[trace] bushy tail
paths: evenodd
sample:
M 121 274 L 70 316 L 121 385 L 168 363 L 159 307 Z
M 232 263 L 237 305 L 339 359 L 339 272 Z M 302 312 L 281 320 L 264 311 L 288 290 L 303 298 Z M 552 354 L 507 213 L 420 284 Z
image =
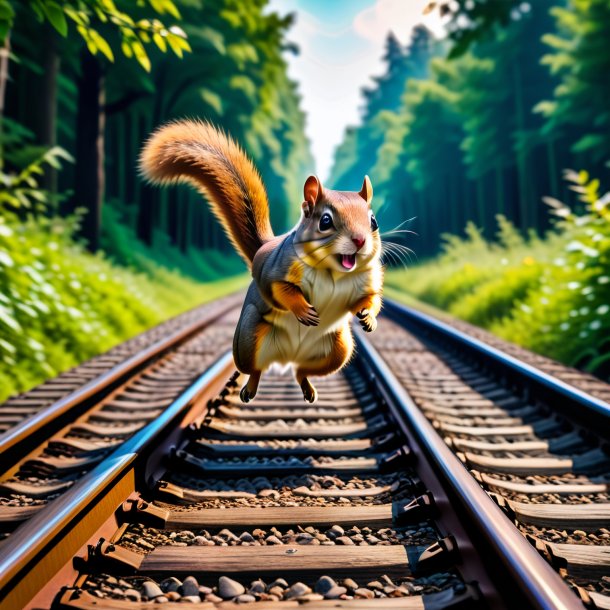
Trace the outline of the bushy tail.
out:
M 144 176 L 152 182 L 162 184 L 184 181 L 194 184 L 208 199 L 215 215 L 221 223 L 231 241 L 247 263 L 251 262 L 258 249 L 273 237 L 269 216 L 268 200 L 260 175 L 250 160 L 235 142 L 209 123 L 190 120 L 184 120 L 167 124 L 154 132 L 143 148 L 140 158 L 140 167 Z

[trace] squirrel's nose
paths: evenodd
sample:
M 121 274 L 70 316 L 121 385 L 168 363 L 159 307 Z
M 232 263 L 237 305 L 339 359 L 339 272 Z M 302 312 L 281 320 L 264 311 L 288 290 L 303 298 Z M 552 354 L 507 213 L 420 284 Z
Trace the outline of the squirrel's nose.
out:
M 361 249 L 365 242 L 365 238 L 361 236 L 352 236 L 352 241 L 355 245 L 358 251 Z

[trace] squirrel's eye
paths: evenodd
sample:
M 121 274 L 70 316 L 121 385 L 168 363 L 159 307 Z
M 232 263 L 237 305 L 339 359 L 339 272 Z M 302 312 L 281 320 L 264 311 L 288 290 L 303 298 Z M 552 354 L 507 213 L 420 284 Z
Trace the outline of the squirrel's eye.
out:
M 371 215 L 371 229 L 373 232 L 377 230 L 378 230 L 378 224 L 374 215 Z
M 330 229 L 334 227 L 332 218 L 330 214 L 328 213 L 324 213 L 321 218 L 319 224 L 319 228 L 321 231 L 325 231 Z

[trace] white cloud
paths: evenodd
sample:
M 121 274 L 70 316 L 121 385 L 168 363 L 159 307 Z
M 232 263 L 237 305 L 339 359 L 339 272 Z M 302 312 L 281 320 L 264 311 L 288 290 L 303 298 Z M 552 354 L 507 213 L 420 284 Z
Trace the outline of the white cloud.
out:
M 392 31 L 402 43 L 406 43 L 414 26 L 423 24 L 440 37 L 444 32 L 442 21 L 437 11 L 433 11 L 427 15 L 423 15 L 423 10 L 430 0 L 377 0 L 374 5 L 367 8 L 358 13 L 354 19 L 353 24 L 354 31 L 359 35 L 375 43 L 384 43 L 388 31 Z
M 358 124 L 362 104 L 361 89 L 370 83 L 371 76 L 381 74 L 385 68 L 381 59 L 388 30 L 392 29 L 402 42 L 408 41 L 413 26 L 421 22 L 436 32 L 428 17 L 421 17 L 425 0 L 371 0 L 372 6 L 363 10 L 354 17 L 335 24 L 327 18 L 320 19 L 311 13 L 302 9 L 299 0 L 271 0 L 269 8 L 281 14 L 294 10 L 298 18 L 289 33 L 288 38 L 300 47 L 300 55 L 287 57 L 290 76 L 299 83 L 299 89 L 303 98 L 302 106 L 307 114 L 307 134 L 311 141 L 318 174 L 323 181 L 329 176 L 335 149 L 340 143 L 346 126 Z M 352 185 L 356 190 L 361 185 Z

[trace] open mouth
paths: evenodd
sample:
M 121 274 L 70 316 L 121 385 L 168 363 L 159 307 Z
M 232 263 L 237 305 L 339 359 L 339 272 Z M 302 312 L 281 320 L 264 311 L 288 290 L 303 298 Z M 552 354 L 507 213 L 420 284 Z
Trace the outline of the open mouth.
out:
M 340 255 L 341 264 L 344 269 L 351 270 L 355 266 L 356 260 L 356 253 L 352 254 L 344 254 Z

